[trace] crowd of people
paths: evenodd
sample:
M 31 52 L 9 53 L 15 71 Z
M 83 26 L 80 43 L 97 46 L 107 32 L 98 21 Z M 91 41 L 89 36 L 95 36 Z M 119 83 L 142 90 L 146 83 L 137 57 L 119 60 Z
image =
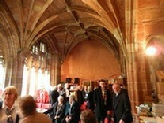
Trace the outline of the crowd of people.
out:
M 3 94 L 3 100 L 0 105 L 2 105 L 0 108 L 0 123 L 105 123 L 103 122 L 112 123 L 132 123 L 133 120 L 131 112 L 130 101 L 128 95 L 127 90 L 121 88 L 121 86 L 117 83 L 113 84 L 112 90 L 108 88 L 106 81 L 100 79 L 98 87 L 94 89 L 90 86 L 85 86 L 82 88 L 78 85 L 74 92 L 70 92 L 70 88 L 69 83 L 66 83 L 64 87 L 60 86 L 55 86 L 53 90 L 49 93 L 50 99 L 51 107 L 44 112 L 39 113 L 36 109 L 36 101 L 34 97 L 30 96 L 18 97 L 17 89 L 13 86 L 6 87 Z M 85 105 L 83 104 L 87 105 L 85 109 L 81 109 L 81 105 Z

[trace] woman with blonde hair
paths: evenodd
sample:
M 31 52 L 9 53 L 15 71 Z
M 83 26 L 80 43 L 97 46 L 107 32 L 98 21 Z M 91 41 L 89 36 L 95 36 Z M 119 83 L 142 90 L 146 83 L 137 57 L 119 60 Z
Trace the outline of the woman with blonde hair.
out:
M 15 102 L 18 96 L 17 90 L 15 86 L 9 86 L 4 89 L 3 98 L 3 105 L 1 109 L 0 110 L 0 123 L 18 123 L 19 121 L 19 117 L 16 110 Z
M 38 113 L 36 110 L 36 104 L 34 98 L 31 96 L 24 96 L 26 97 L 21 97 L 18 102 L 19 106 L 20 114 L 22 115 L 22 119 L 20 123 L 52 123 L 50 118 L 46 115 L 41 113 Z

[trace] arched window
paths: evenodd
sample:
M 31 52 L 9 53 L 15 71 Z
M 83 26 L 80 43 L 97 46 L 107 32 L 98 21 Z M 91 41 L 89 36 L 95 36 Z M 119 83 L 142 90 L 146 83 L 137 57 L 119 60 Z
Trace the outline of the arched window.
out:
M 23 76 L 23 86 L 21 95 L 23 96 L 28 94 L 32 96 L 36 96 L 36 91 L 39 89 L 43 89 L 43 88 L 47 90 L 50 88 L 50 72 L 49 68 L 50 64 L 49 64 L 51 57 L 49 52 L 46 46 L 43 42 L 40 42 L 32 46 L 31 51 L 31 53 L 26 57 L 24 65 Z

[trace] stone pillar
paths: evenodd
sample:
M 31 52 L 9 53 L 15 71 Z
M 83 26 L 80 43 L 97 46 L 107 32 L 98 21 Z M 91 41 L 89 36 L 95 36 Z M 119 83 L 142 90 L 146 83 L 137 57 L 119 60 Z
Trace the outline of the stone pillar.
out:
M 19 94 L 21 94 L 22 84 L 23 86 L 22 82 L 23 84 L 23 71 L 24 61 L 25 57 L 23 53 L 19 53 L 21 54 L 18 54 L 17 59 L 17 66 L 16 77 L 16 81 L 15 86 L 17 87 Z
M 132 105 L 132 107 L 133 111 L 137 111 L 136 110 L 135 106 L 140 104 L 143 103 L 148 103 L 150 102 L 152 98 L 151 97 L 151 91 L 152 89 L 151 84 L 149 80 L 149 72 L 147 66 L 147 62 L 146 57 L 144 53 L 144 49 L 142 44 L 135 43 L 131 43 L 130 45 L 129 43 L 128 56 L 127 65 L 127 69 L 128 87 L 129 93 Z
M 55 73 L 56 65 L 55 67 L 56 61 L 56 59 L 54 55 L 51 57 L 50 70 L 50 85 L 52 86 L 56 85 L 55 80 Z
M 23 77 L 23 71 L 24 61 L 25 57 L 23 52 L 19 53 L 18 53 L 15 59 L 15 65 L 13 65 L 13 77 L 11 77 L 15 80 L 13 81 L 12 81 L 14 86 L 16 86 L 18 90 L 18 92 L 20 95 L 22 90 L 20 89 L 22 89 Z
M 21 54 L 17 54 L 17 56 L 9 57 L 7 59 L 7 63 L 5 67 L 6 67 L 5 87 L 9 86 L 11 85 L 16 87 L 18 91 L 18 94 L 21 94 L 22 83 L 23 79 L 23 73 L 24 57 L 23 53 L 19 53 Z
M 57 85 L 60 81 L 61 83 L 61 59 L 57 58 L 56 61 L 56 78 L 55 76 L 56 80 Z
M 12 83 L 12 71 L 13 61 L 14 61 L 13 57 L 8 57 L 8 58 L 4 60 L 6 60 L 5 64 L 4 68 L 5 66 L 5 81 L 4 86 L 6 87 L 12 84 L 11 81 Z
M 126 58 L 127 76 L 127 86 L 132 107 L 132 111 L 135 112 L 136 112 L 136 110 L 135 106 L 140 104 L 143 103 L 147 102 L 147 98 L 150 94 L 149 93 L 151 89 L 149 81 L 146 58 L 145 53 L 144 55 L 145 49 L 144 50 L 145 43 L 144 34 L 145 34 L 144 30 L 140 30 L 142 27 L 143 26 L 136 22 L 137 14 L 135 10 L 137 7 L 137 0 L 127 0 L 126 3 L 126 44 L 127 54 Z
M 51 85 L 57 85 L 61 80 L 61 61 L 58 57 L 54 55 L 53 57 L 52 55 L 50 70 L 50 81 Z

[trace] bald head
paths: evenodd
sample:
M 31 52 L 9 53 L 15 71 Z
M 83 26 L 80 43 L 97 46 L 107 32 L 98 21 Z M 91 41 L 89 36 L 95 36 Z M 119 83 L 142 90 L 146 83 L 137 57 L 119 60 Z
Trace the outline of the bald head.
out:
M 114 92 L 115 93 L 119 93 L 121 91 L 121 87 L 118 83 L 114 83 L 116 84 L 113 84 L 112 88 Z

